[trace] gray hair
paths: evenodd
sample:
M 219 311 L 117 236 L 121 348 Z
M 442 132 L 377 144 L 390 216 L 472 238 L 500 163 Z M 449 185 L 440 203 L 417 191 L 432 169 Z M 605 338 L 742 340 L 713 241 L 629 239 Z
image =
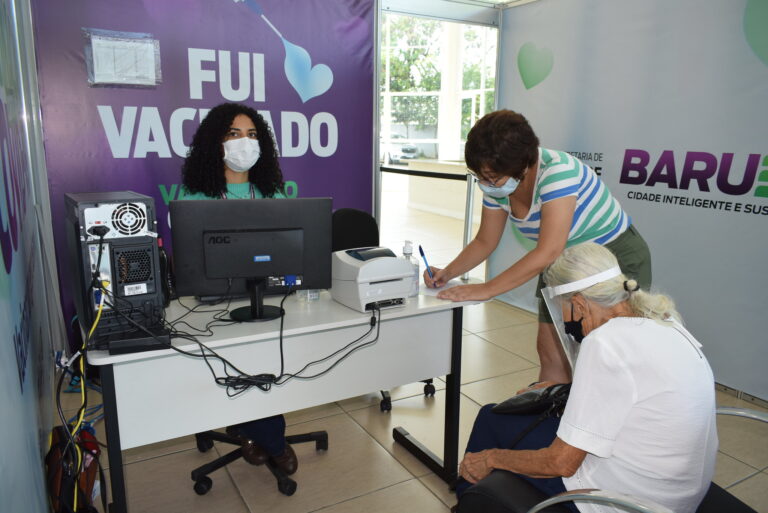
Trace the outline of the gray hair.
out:
M 636 280 L 627 278 L 623 273 L 615 277 L 591 286 L 585 289 L 563 295 L 566 299 L 578 293 L 587 299 L 607 308 L 615 305 L 626 300 L 635 315 L 652 319 L 664 320 L 675 319 L 682 322 L 682 318 L 677 311 L 673 300 L 668 296 L 641 290 Z M 562 253 L 544 272 L 544 279 L 548 286 L 555 286 L 573 282 L 618 266 L 618 261 L 610 250 L 596 243 L 584 243 L 565 249 Z

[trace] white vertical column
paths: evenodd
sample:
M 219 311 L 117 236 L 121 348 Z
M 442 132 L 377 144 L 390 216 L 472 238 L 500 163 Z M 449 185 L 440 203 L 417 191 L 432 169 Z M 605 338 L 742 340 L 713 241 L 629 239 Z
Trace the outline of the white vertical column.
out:
M 384 88 L 378 86 L 381 104 L 380 138 L 387 141 L 391 139 L 392 109 L 392 98 L 390 92 L 391 68 L 391 48 L 392 44 L 391 39 L 390 18 L 387 16 L 383 16 L 384 23 L 382 32 L 382 50 L 384 65 Z
M 443 28 L 440 60 L 441 78 L 441 88 L 439 97 L 438 120 L 438 160 L 461 160 L 463 156 L 460 151 L 461 145 L 460 137 L 461 117 L 462 59 L 463 45 L 461 25 L 457 23 L 444 23 Z

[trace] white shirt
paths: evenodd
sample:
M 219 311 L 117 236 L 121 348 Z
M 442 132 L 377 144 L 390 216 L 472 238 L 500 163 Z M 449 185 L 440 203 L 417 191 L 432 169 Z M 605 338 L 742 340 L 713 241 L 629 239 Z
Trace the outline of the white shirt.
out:
M 678 323 L 631 317 L 613 318 L 589 334 L 584 340 L 575 368 L 572 389 L 557 435 L 562 440 L 589 453 L 575 474 L 563 480 L 567 490 L 594 488 L 624 493 L 652 500 L 678 513 L 693 513 L 708 489 L 713 475 L 718 444 L 716 429 L 714 379 L 710 366 L 693 336 Z M 619 510 L 580 501 L 577 506 L 582 513 L 600 513 Z

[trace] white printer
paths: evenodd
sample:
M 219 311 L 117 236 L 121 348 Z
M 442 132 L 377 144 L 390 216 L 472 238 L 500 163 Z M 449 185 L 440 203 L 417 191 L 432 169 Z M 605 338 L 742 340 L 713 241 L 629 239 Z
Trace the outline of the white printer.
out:
M 403 258 L 398 258 L 390 249 L 381 247 L 366 247 L 337 251 L 332 254 L 332 280 L 331 295 L 334 300 L 348 307 L 361 312 L 371 311 L 374 307 L 384 308 L 404 305 L 414 279 L 412 264 Z

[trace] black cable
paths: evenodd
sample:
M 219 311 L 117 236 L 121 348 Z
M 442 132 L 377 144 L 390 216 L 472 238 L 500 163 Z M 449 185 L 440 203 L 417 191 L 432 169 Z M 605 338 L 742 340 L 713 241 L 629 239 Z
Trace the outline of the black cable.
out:
M 380 309 L 375 308 L 370 323 L 370 328 L 367 333 L 328 356 L 318 360 L 309 363 L 296 373 L 290 374 L 282 374 L 274 384 L 281 385 L 292 379 L 298 379 L 307 380 L 316 378 L 325 375 L 347 358 L 356 352 L 377 342 L 380 334 Z M 312 375 L 304 376 L 300 374 L 309 367 L 316 364 L 321 363 L 358 342 L 370 334 L 374 326 L 376 327 L 376 335 L 373 339 L 351 349 L 339 358 L 327 368 L 320 372 Z
M 293 379 L 313 379 L 326 374 L 355 352 L 371 345 L 378 341 L 380 333 L 380 311 L 377 307 L 372 314 L 368 331 L 356 339 L 327 356 L 308 363 L 296 373 L 285 373 L 283 339 L 285 311 L 283 306 L 287 298 L 293 291 L 289 288 L 280 303 L 281 313 L 279 335 L 280 359 L 280 375 L 265 373 L 253 375 L 244 372 L 225 358 L 198 340 L 197 336 L 213 336 L 212 328 L 235 323 L 235 321 L 224 321 L 220 316 L 227 313 L 231 298 L 226 298 L 227 308 L 213 310 L 214 318 L 201 330 L 192 326 L 185 321 L 178 321 L 190 313 L 205 313 L 210 311 L 198 310 L 201 304 L 191 308 L 182 304 L 188 311 L 182 316 L 171 322 L 163 320 L 164 326 L 169 327 L 170 337 L 193 341 L 199 346 L 200 353 L 189 352 L 163 342 L 152 332 L 114 307 L 112 303 L 105 300 L 106 304 L 132 325 L 162 343 L 164 347 L 193 358 L 202 358 L 217 384 L 226 387 L 228 397 L 234 397 L 254 386 L 266 392 L 270 390 L 273 384 L 281 385 Z M 327 368 L 313 375 L 302 375 L 309 367 L 327 361 L 345 350 L 349 350 Z M 218 376 L 211 363 L 210 358 L 221 361 L 224 376 Z M 176 324 L 183 324 L 204 335 L 194 335 L 180 331 L 176 328 Z M 373 339 L 362 344 L 355 346 L 373 332 L 375 326 L 376 334 Z M 104 290 L 111 299 L 112 294 Z
M 79 486 L 79 478 L 82 468 L 82 460 L 78 466 L 76 433 L 70 432 L 70 426 L 64 414 L 61 402 L 62 385 L 67 373 L 65 368 L 58 381 L 56 391 L 56 401 L 57 411 L 68 440 L 62 452 L 62 468 L 68 475 L 72 475 L 75 486 Z M 82 402 L 75 416 L 78 420 L 84 414 L 87 408 L 88 394 L 84 369 L 87 348 L 95 332 L 95 328 L 93 332 L 89 332 L 79 351 L 79 355 L 70 364 L 72 377 L 79 377 L 79 383 L 81 388 Z M 100 280 L 100 269 L 103 253 L 105 231 L 100 231 L 95 234 L 99 236 L 99 247 L 95 270 L 92 273 L 92 278 L 88 293 L 91 299 L 93 299 L 92 293 L 95 285 L 104 294 L 104 288 Z M 65 455 L 70 451 L 74 452 L 71 456 L 77 468 L 73 469 L 69 468 L 65 462 Z M 83 371 L 76 370 L 79 359 L 83 359 Z M 76 509 L 76 503 L 72 507 Z
M 194 336 L 185 334 L 174 337 L 192 341 L 197 343 L 201 351 L 199 354 L 185 351 L 163 341 L 145 327 L 118 310 L 113 310 L 125 318 L 128 322 L 158 341 L 166 348 L 171 349 L 181 354 L 192 357 L 198 358 L 202 358 L 205 362 L 213 376 L 216 383 L 227 387 L 227 393 L 231 398 L 245 391 L 248 387 L 241 389 L 236 379 L 240 378 L 244 381 L 248 381 L 248 386 L 257 386 L 264 391 L 268 391 L 276 376 L 270 374 L 250 375 L 243 372 L 225 358 L 203 344 Z M 216 358 L 222 362 L 224 371 L 227 376 L 223 378 L 218 376 L 209 361 L 209 357 Z M 239 376 L 232 376 L 228 371 L 227 366 L 238 372 Z M 229 389 L 233 388 L 238 391 L 232 395 Z M 107 302 L 112 308 L 113 304 Z
M 213 335 L 212 327 L 225 326 L 237 323 L 237 321 L 221 318 L 225 315 L 229 313 L 229 307 L 233 298 L 230 292 L 233 280 L 229 279 L 227 289 L 223 297 L 212 305 L 216 305 L 226 301 L 225 307 L 209 310 L 204 310 L 200 308 L 209 305 L 201 303 L 191 308 L 184 304 L 179 297 L 178 304 L 188 311 L 183 315 L 166 324 L 169 329 L 172 333 L 177 332 L 176 325 L 181 324 L 188 326 L 190 329 L 199 333 L 197 336 L 203 336 L 207 337 Z M 207 323 L 203 329 L 199 329 L 191 325 L 188 322 L 180 320 L 193 313 L 213 313 L 213 320 Z

